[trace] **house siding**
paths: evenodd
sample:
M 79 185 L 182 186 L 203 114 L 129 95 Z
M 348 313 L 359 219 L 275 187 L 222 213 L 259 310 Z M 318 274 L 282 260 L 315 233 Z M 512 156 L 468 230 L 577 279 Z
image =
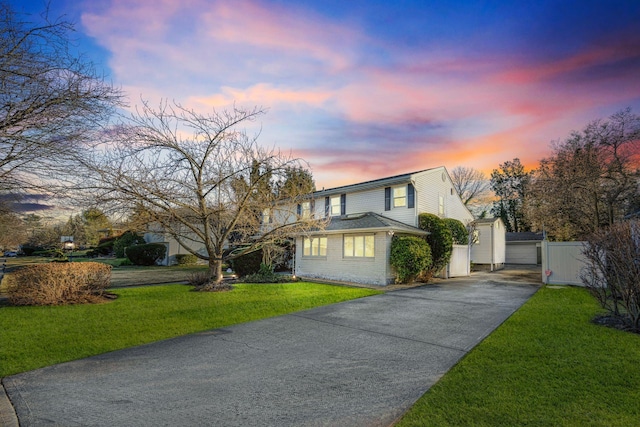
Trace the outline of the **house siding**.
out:
M 429 213 L 441 216 L 439 212 L 439 196 L 444 197 L 444 215 L 441 217 L 457 219 L 466 225 L 474 218 L 464 205 L 455 191 L 449 176 L 445 168 L 438 168 L 414 175 L 416 194 L 416 204 L 419 213 Z
M 377 232 L 375 236 L 375 258 L 343 258 L 343 234 L 333 234 L 327 236 L 327 257 L 302 257 L 302 250 L 296 250 L 296 275 L 302 277 L 368 284 L 383 285 L 389 284 L 389 280 L 393 280 L 393 275 L 389 272 L 388 249 L 390 242 L 389 236 L 384 232 Z M 302 237 L 297 237 L 296 246 L 302 249 Z

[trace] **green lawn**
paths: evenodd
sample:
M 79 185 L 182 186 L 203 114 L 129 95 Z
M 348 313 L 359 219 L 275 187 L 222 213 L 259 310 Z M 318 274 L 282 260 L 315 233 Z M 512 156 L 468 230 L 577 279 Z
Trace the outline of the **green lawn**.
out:
M 374 290 L 299 282 L 294 283 L 267 285 L 237 284 L 232 292 L 204 293 L 192 292 L 190 287 L 183 285 L 171 285 L 120 289 L 112 291 L 120 297 L 109 303 L 93 305 L 79 305 L 48 307 L 0 307 L 0 378 L 6 376 L 58 363 L 177 336 L 288 313 L 319 306 L 380 293 Z
M 465 357 L 419 400 L 397 426 L 640 426 L 640 336 L 592 324 L 590 320 L 601 310 L 592 297 L 583 289 L 566 287 L 561 289 L 543 288 L 506 322 Z

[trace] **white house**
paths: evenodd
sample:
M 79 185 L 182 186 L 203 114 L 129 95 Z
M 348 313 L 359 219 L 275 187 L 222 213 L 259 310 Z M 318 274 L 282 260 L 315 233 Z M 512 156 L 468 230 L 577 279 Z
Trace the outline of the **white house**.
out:
M 397 234 L 420 235 L 428 234 L 418 228 L 418 216 L 422 213 L 432 213 L 444 218 L 458 219 L 465 225 L 474 219 L 455 191 L 450 177 L 444 166 L 330 189 L 315 192 L 310 200 L 299 207 L 298 214 L 331 218 L 325 229 L 296 237 L 295 274 L 300 277 L 386 285 L 394 281 L 395 273 L 389 263 L 389 255 L 392 236 Z
M 477 266 L 485 266 L 491 271 L 503 268 L 505 263 L 506 253 L 506 229 L 503 221 L 499 218 L 486 218 L 473 221 L 474 230 L 473 243 L 471 250 L 471 262 Z

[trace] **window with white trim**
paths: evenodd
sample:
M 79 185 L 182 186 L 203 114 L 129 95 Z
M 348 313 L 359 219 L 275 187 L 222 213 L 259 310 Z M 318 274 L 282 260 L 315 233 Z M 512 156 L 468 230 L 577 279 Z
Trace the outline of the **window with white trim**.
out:
M 343 242 L 343 251 L 344 257 L 352 257 L 371 258 L 375 257 L 375 235 L 345 235 Z
M 393 207 L 403 207 L 407 205 L 407 186 L 401 186 L 399 187 L 393 187 L 392 190 Z
M 439 197 L 438 212 L 440 216 L 444 216 L 445 214 L 445 200 L 444 195 L 440 194 Z
M 340 194 L 335 196 L 331 196 L 330 199 L 330 215 L 333 216 L 340 216 L 341 214 L 341 198 Z
M 308 201 L 307 202 L 303 202 L 301 205 L 301 216 L 303 219 L 307 219 L 311 218 L 312 214 L 311 209 L 311 203 L 312 202 Z
M 303 256 L 308 257 L 326 257 L 327 253 L 327 237 L 303 237 Z

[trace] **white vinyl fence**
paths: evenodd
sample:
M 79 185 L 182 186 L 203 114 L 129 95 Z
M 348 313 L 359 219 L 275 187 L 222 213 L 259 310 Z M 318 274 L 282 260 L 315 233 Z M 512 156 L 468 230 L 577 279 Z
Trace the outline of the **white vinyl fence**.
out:
M 448 277 L 453 277 L 470 276 L 470 251 L 468 245 L 453 245 L 452 254 L 450 262 L 448 265 Z
M 584 257 L 582 253 L 584 242 L 554 242 L 542 241 L 542 281 L 546 284 L 566 284 L 583 286 L 580 276 L 580 272 L 584 265 Z

